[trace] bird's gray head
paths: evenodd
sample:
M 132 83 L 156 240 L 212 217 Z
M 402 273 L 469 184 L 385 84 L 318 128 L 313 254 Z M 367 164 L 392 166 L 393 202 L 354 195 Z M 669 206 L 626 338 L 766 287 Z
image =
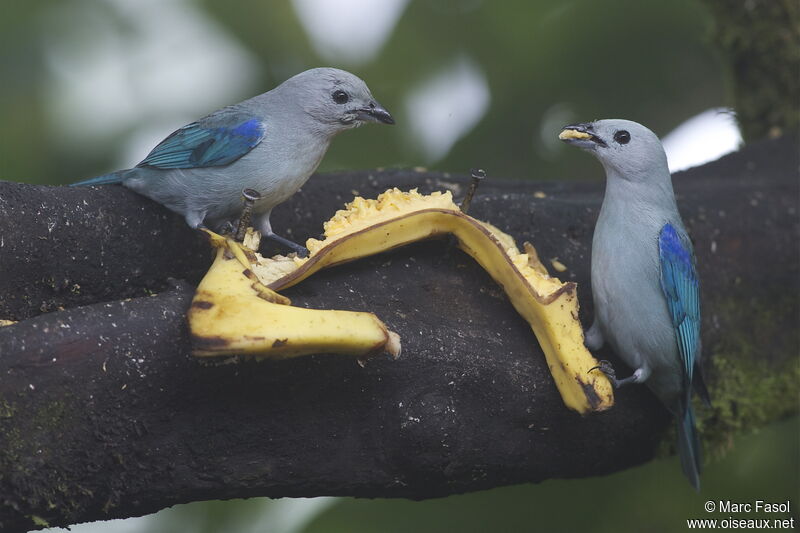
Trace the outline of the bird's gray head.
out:
M 659 139 L 652 131 L 642 125 L 632 121 L 619 119 L 607 119 L 565 126 L 559 135 L 559 139 L 588 151 L 598 158 L 606 170 L 607 174 L 617 175 L 627 180 L 637 181 L 655 178 L 654 171 L 669 176 L 666 155 Z
M 367 121 L 394 125 L 394 119 L 386 109 L 375 100 L 365 82 L 349 72 L 332 68 L 315 68 L 296 75 L 280 85 L 280 91 L 287 91 L 298 98 L 297 102 L 305 113 L 313 118 L 326 132 L 333 133 L 359 126 Z

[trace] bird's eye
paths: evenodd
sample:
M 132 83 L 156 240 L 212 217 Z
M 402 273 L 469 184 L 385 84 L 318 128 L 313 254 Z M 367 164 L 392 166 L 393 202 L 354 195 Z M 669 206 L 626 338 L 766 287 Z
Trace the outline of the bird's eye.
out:
M 337 90 L 332 93 L 332 98 L 335 103 L 340 104 L 344 104 L 348 102 L 350 98 L 346 92 L 342 90 Z
M 627 144 L 630 140 L 630 135 L 628 131 L 624 130 L 618 130 L 614 135 L 614 139 L 617 143 L 622 144 Z

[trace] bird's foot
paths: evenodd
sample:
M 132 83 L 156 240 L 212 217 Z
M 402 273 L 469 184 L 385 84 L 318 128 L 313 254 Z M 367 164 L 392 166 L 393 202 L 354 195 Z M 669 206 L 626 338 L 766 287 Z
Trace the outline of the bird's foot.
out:
M 271 232 L 270 232 L 263 235 L 263 237 L 273 240 L 297 253 L 299 257 L 307 257 L 309 253 L 308 249 L 303 246 L 283 237 Z
M 605 360 L 601 360 L 599 365 L 591 368 L 588 372 L 591 372 L 595 370 L 599 370 L 609 378 L 612 382 L 616 381 L 616 374 L 614 369 L 612 365 L 609 361 Z
M 619 379 L 616 377 L 616 373 L 611 363 L 606 360 L 601 360 L 600 364 L 590 369 L 589 372 L 596 370 L 600 370 L 609 380 L 615 388 L 619 388 L 630 383 L 638 382 L 642 372 L 639 370 L 635 371 L 631 376 L 623 379 Z
M 225 221 L 219 228 L 219 234 L 222 235 L 231 235 L 235 232 L 235 227 L 233 223 L 229 221 Z

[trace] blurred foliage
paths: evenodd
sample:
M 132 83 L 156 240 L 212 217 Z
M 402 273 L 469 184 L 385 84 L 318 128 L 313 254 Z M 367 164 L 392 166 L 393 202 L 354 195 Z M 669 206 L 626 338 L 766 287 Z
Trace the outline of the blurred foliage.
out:
M 320 170 L 425 165 L 422 153 L 406 127 L 404 100 L 412 88 L 461 57 L 468 57 L 485 73 L 491 94 L 490 108 L 478 125 L 462 138 L 445 158 L 428 166 L 460 173 L 479 165 L 495 176 L 542 179 L 600 176 L 592 159 L 567 150 L 554 140 L 560 126 L 569 121 L 621 116 L 643 122 L 662 135 L 699 111 L 724 105 L 722 66 L 707 38 L 711 22 L 708 13 L 697 0 L 676 0 L 669 2 L 562 0 L 483 2 L 479 0 L 411 1 L 376 60 L 360 68 L 344 63 L 334 65 L 353 70 L 367 81 L 377 98 L 395 114 L 399 125 L 392 128 L 367 127 L 338 137 Z M 104 136 L 79 149 L 53 135 L 46 87 L 52 80 L 46 58 L 47 48 L 69 44 L 58 39 L 79 41 L 89 54 L 99 32 L 81 17 L 59 16 L 57 32 L 42 21 L 53 7 L 106 12 L 110 31 L 125 33 L 125 23 L 104 0 L 4 2 L 0 55 L 0 67 L 4 81 L 0 86 L 0 176 L 4 179 L 42 183 L 64 183 L 118 168 L 124 136 Z M 199 0 L 200 6 L 258 60 L 262 70 L 255 75 L 256 84 L 241 87 L 238 100 L 269 89 L 294 73 L 324 63 L 315 52 L 289 1 L 253 2 L 249 0 Z M 152 115 L 142 110 L 142 121 L 152 121 Z M 196 109 L 197 118 L 214 109 Z M 163 131 L 165 136 L 183 122 Z M 233 102 L 217 101 L 216 108 Z M 67 125 L 79 131 L 81 123 Z
M 800 132 L 800 2 L 792 0 L 703 0 L 713 14 L 714 22 L 714 40 L 721 49 L 731 72 L 729 89 L 743 136 L 746 141 Z
M 722 99 L 721 67 L 706 40 L 709 18 L 698 2 L 682 0 L 670 2 L 559 0 L 484 2 L 472 0 L 412 1 L 377 60 L 357 71 L 370 85 L 375 95 L 396 115 L 399 127 L 391 132 L 360 131 L 339 137 L 320 168 L 324 170 L 386 166 L 413 166 L 421 164 L 419 153 L 403 133 L 404 111 L 400 103 L 410 88 L 461 56 L 472 58 L 487 75 L 491 96 L 491 106 L 479 125 L 457 144 L 446 158 L 432 166 L 436 169 L 463 172 L 474 166 L 486 167 L 492 175 L 515 178 L 549 179 L 597 173 L 592 161 L 556 147 L 554 154 L 541 148 L 543 134 L 554 140 L 561 123 L 542 133 L 542 119 L 555 104 L 566 104 L 573 120 L 620 116 L 642 121 L 662 135 L 697 112 L 726 103 Z M 281 58 L 275 72 L 277 80 L 319 62 L 304 42 L 295 44 L 288 35 L 303 36 L 290 11 L 268 16 L 271 4 L 263 4 L 247 26 L 240 25 L 240 14 L 252 4 L 247 0 L 233 0 L 223 3 L 206 0 L 207 7 L 248 43 L 261 42 L 256 51 L 269 66 L 271 57 Z M 274 30 L 279 37 L 262 37 Z M 255 21 L 268 21 L 268 29 Z M 297 65 L 287 71 L 285 63 Z

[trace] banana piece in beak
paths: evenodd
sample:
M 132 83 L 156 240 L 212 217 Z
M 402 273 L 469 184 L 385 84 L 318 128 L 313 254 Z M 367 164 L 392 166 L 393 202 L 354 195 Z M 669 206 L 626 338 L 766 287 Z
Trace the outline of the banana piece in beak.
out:
M 578 140 L 587 139 L 591 139 L 591 135 L 585 132 L 580 131 L 571 129 L 565 129 L 559 134 L 558 138 L 561 140 L 575 139 Z

